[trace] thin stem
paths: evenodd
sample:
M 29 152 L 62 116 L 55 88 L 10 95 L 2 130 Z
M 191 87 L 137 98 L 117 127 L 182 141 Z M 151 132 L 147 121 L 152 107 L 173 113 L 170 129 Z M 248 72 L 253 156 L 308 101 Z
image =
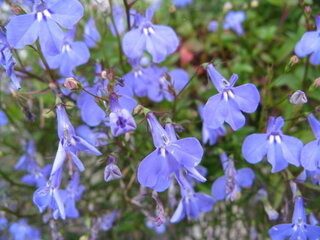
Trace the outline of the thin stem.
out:
M 36 43 L 37 47 L 36 50 L 40 57 L 46 69 L 46 71 L 47 71 L 52 82 L 56 84 L 56 80 L 53 74 L 53 73 L 50 68 L 40 49 L 40 46 L 38 42 Z
M 130 16 L 130 6 L 127 1 L 128 0 L 123 0 L 124 5 L 125 7 L 127 22 L 128 31 L 132 30 L 131 29 Z

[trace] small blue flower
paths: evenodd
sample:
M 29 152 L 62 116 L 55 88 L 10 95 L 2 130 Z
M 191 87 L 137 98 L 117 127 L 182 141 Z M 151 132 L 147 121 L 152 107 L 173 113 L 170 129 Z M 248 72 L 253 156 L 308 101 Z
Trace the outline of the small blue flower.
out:
M 204 121 L 202 124 L 202 140 L 203 144 L 209 143 L 208 144 L 211 146 L 215 144 L 216 143 L 219 136 L 225 136 L 226 134 L 226 130 L 224 126 L 223 125 L 219 127 L 214 129 L 207 126 L 207 125 Z M 202 120 L 203 120 L 203 105 L 199 105 L 198 108 L 199 113 Z
M 208 24 L 208 25 L 207 29 L 212 32 L 216 32 L 218 29 L 218 22 L 214 20 L 212 21 Z
M 147 9 L 145 18 L 137 14 L 137 23 L 138 27 L 133 29 L 125 34 L 122 40 L 122 44 L 123 50 L 126 56 L 131 59 L 139 58 L 143 55 L 143 51 L 145 50 L 152 55 L 153 62 L 157 63 L 161 62 L 165 60 L 166 56 L 174 52 L 177 48 L 179 44 L 179 40 L 176 34 L 172 28 L 167 26 L 159 25 L 154 25 L 151 21 L 153 14 L 153 10 Z
M 39 36 L 40 45 L 43 52 L 49 55 L 55 55 L 60 53 L 63 43 L 64 34 L 59 25 L 65 28 L 70 29 L 82 18 L 84 10 L 80 2 L 76 0 L 59 0 L 55 1 L 43 0 L 36 5 L 32 13 L 14 16 L 6 26 L 8 43 L 14 48 L 21 49 L 28 45 L 33 44 Z
M 211 191 L 214 198 L 218 200 L 226 200 L 235 201 L 240 196 L 241 188 L 245 188 L 250 187 L 253 183 L 255 176 L 253 170 L 250 168 L 242 168 L 238 170 L 235 169 L 234 163 L 232 159 L 228 158 L 226 154 L 222 153 L 220 157 L 223 167 L 225 174 L 224 176 L 220 177 L 213 183 Z
M 75 131 L 68 117 L 64 107 L 62 104 L 58 104 L 56 108 L 57 117 L 58 123 L 58 135 L 60 140 L 59 145 L 53 165 L 52 169 L 51 174 L 52 175 L 61 168 L 67 156 L 68 155 L 73 162 L 78 168 L 80 171 L 84 171 L 84 166 L 80 159 L 79 159 L 77 155 L 78 151 L 85 151 L 92 154 L 97 155 L 101 155 L 101 152 L 93 146 L 83 139 L 75 134 Z
M 9 232 L 12 234 L 13 240 L 25 240 L 30 239 L 35 240 L 39 240 L 41 239 L 40 235 L 40 231 L 37 229 L 28 225 L 26 219 L 20 219 L 19 221 L 10 225 Z
M 171 223 L 175 223 L 180 222 L 186 215 L 189 221 L 191 219 L 198 219 L 200 215 L 200 212 L 207 212 L 211 210 L 215 202 L 214 198 L 206 194 L 200 193 L 195 192 L 192 185 L 187 179 L 181 171 L 178 171 L 175 175 L 178 182 L 180 186 L 182 198 L 178 205 L 178 206 L 174 214 L 170 220 Z
M 33 200 L 34 204 L 38 207 L 40 212 L 42 213 L 47 207 L 49 207 L 53 210 L 52 214 L 54 219 L 58 219 L 60 216 L 64 221 L 66 217 L 65 209 L 63 201 L 63 194 L 62 190 L 59 190 L 62 178 L 62 168 L 60 168 L 52 174 L 51 175 L 48 182 L 46 186 L 39 187 L 34 193 L 33 196 Z
M 84 30 L 83 37 L 85 42 L 89 48 L 93 48 L 96 44 L 96 42 L 101 40 L 101 38 L 100 34 L 97 29 L 96 26 L 94 18 L 91 17 L 86 24 Z
M 184 7 L 192 2 L 194 0 L 172 0 L 172 1 L 174 4 L 175 5 L 178 7 Z
M 77 135 L 81 137 L 85 140 L 90 144 L 96 147 L 104 146 L 108 144 L 107 139 L 108 141 L 108 137 L 106 133 L 102 132 L 98 132 L 98 131 L 94 129 L 90 129 L 88 126 L 84 125 L 81 125 L 77 127 L 76 130 Z
M 140 184 L 144 186 L 149 187 L 159 192 L 165 191 L 170 186 L 171 180 L 171 175 L 180 169 L 184 169 L 187 173 L 187 174 L 204 183 L 206 180 L 195 168 L 200 162 L 203 155 L 203 150 L 198 140 L 192 137 L 177 140 L 173 127 L 170 124 L 166 126 L 166 130 L 163 128 L 152 113 L 147 113 L 147 119 L 150 127 L 154 145 L 157 148 L 153 152 L 143 159 L 138 168 L 137 178 Z
M 12 54 L 10 50 L 10 47 L 7 41 L 5 33 L 0 29 L 0 65 L 5 69 L 7 76 L 11 79 L 13 88 L 18 91 L 21 87 L 20 83 L 21 81 L 15 74 L 14 68 L 15 64 Z
M 37 169 L 38 165 L 36 161 L 36 152 L 35 145 L 34 141 L 30 140 L 31 141 L 28 141 L 25 147 L 25 154 L 20 157 L 19 161 L 15 164 L 14 168 L 17 170 L 25 170 L 29 172 L 32 172 L 36 167 Z
M 206 125 L 210 128 L 215 129 L 221 127 L 225 121 L 230 125 L 233 130 L 236 130 L 244 126 L 245 122 L 245 118 L 241 111 L 248 113 L 253 113 L 257 108 L 260 100 L 260 96 L 256 86 L 250 83 L 246 84 L 237 87 L 233 87 L 238 78 L 237 74 L 233 74 L 228 82 L 215 68 L 212 64 L 208 64 L 207 70 L 212 81 L 219 93 L 211 97 L 207 102 L 203 110 L 203 118 Z
M 75 67 L 79 66 L 88 62 L 90 55 L 89 50 L 87 46 L 84 42 L 77 41 L 73 41 L 75 30 L 75 28 L 66 33 L 62 47 L 59 49 L 59 53 L 53 56 L 48 54 L 45 54 L 46 59 L 50 67 L 50 68 L 54 69 L 59 68 L 60 72 L 63 76 L 73 76 L 73 71 Z
M 242 148 L 242 153 L 245 159 L 250 163 L 254 164 L 260 162 L 267 154 L 267 160 L 272 166 L 272 172 L 278 172 L 288 167 L 288 163 L 292 164 L 296 166 L 300 166 L 300 155 L 303 144 L 299 139 L 291 136 L 284 135 L 281 129 L 284 125 L 284 121 L 282 117 L 271 117 L 270 116 L 266 134 L 252 134 L 246 137 L 243 143 Z
M 308 115 L 308 120 L 314 134 L 317 139 L 313 141 L 310 142 L 303 147 L 301 153 L 301 165 L 307 170 L 311 171 L 320 170 L 320 123 L 313 114 Z
M 294 211 L 292 219 L 292 223 L 288 224 L 280 224 L 273 227 L 269 230 L 269 234 L 273 240 L 284 240 L 289 238 L 292 240 L 315 240 L 319 239 L 320 233 L 320 227 L 307 224 L 306 213 L 305 214 L 304 202 L 302 197 L 295 197 L 295 204 Z
M 61 190 L 60 193 L 65 204 L 65 211 L 66 217 L 71 218 L 78 218 L 79 216 L 79 212 L 75 205 L 76 201 L 80 200 L 85 188 L 83 185 L 79 185 L 80 177 L 79 173 L 75 172 L 72 177 L 72 178 L 69 182 L 66 190 Z
M 113 210 L 111 213 L 104 215 L 98 219 L 99 226 L 101 230 L 105 231 L 109 231 L 112 227 L 118 215 L 118 211 L 117 210 Z
M 317 29 L 316 31 L 311 31 L 304 33 L 304 34 L 300 40 L 296 45 L 294 50 L 296 55 L 299 57 L 305 57 L 309 55 L 311 55 L 310 59 L 310 63 L 314 64 L 315 65 L 319 65 L 320 63 L 320 15 L 317 15 L 315 19 L 316 23 Z
M 225 18 L 224 27 L 224 29 L 231 29 L 235 31 L 238 35 L 243 35 L 244 33 L 243 26 L 242 28 L 242 23 L 245 19 L 246 15 L 244 11 L 232 11 L 228 12 Z
M 109 100 L 110 98 L 110 116 L 109 114 L 110 126 L 112 134 L 112 135 L 116 137 L 120 135 L 130 131 L 134 131 L 136 128 L 136 124 L 133 117 L 132 116 L 129 111 L 121 106 L 119 102 L 118 97 L 116 94 L 111 94 Z
M 2 110 L 0 110 L 0 126 L 4 126 L 7 125 L 8 121 L 8 119 L 6 113 Z
M 47 178 L 50 174 L 52 167 L 51 163 L 42 169 L 38 166 L 37 166 L 31 171 L 29 172 L 31 173 L 22 177 L 21 181 L 27 184 L 39 187 L 45 186 L 47 182 Z

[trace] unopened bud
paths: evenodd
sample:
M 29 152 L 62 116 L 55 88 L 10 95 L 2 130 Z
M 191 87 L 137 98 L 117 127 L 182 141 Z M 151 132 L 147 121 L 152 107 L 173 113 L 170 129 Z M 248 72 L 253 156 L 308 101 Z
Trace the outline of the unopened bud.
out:
M 320 85 L 320 76 L 318 79 L 317 77 L 314 81 L 313 86 L 315 87 L 319 87 Z
M 312 10 L 311 6 L 306 6 L 305 8 L 305 12 L 308 13 L 310 13 Z
M 290 60 L 291 66 L 292 66 L 298 63 L 299 62 L 299 58 L 295 55 L 293 56 L 292 56 Z
M 308 101 L 306 96 L 304 92 L 300 90 L 298 90 L 292 94 L 289 100 L 290 102 L 291 103 L 296 105 L 301 104 L 307 103 L 307 101 Z
M 110 157 L 109 160 L 109 161 L 104 171 L 104 180 L 107 182 L 118 179 L 122 178 L 122 174 L 118 166 L 116 165 L 114 157 Z
M 82 85 L 74 78 L 71 77 L 67 78 L 66 78 L 64 82 L 64 86 L 68 89 L 73 90 L 80 89 L 78 88 Z
M 223 9 L 225 12 L 229 11 L 232 7 L 232 3 L 230 2 L 226 2 L 224 5 Z
M 101 73 L 101 78 L 103 79 L 107 79 L 108 77 L 107 71 L 105 70 L 104 69 Z

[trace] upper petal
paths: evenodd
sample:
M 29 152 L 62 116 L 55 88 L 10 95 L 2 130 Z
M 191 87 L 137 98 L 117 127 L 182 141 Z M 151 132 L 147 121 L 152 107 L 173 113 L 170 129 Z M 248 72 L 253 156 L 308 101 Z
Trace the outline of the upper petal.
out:
M 237 170 L 237 172 L 236 179 L 238 184 L 242 187 L 250 187 L 253 183 L 255 176 L 255 175 L 252 169 L 250 168 L 244 168 Z
M 235 97 L 235 99 L 234 99 L 237 103 L 239 107 L 243 112 L 250 113 L 254 112 L 257 108 L 260 100 L 260 95 L 258 90 L 254 84 L 245 84 L 240 86 L 239 86 L 232 89 L 234 93 Z
M 127 57 L 132 58 L 139 58 L 141 57 L 146 45 L 146 37 L 142 34 L 140 29 L 133 29 L 125 34 L 123 37 L 122 42 L 122 47 L 124 52 Z
M 36 40 L 39 34 L 40 24 L 40 22 L 36 20 L 36 15 L 34 14 L 26 14 L 22 15 L 14 16 L 6 26 L 7 32 L 6 31 L 8 43 L 13 47 L 18 49 L 23 48 L 27 45 L 29 45 L 33 44 Z
M 226 191 L 226 182 L 227 184 L 226 178 L 227 177 L 224 176 L 220 177 L 216 180 L 215 181 L 212 186 L 211 191 L 212 194 L 214 198 L 218 200 L 222 200 L 225 199 Z
M 59 23 L 62 27 L 70 29 L 82 18 L 84 13 L 84 9 L 81 3 L 77 0 L 64 0 L 62 1 L 58 1 L 53 5 L 49 7 L 52 13 L 52 19 Z
M 242 147 L 242 154 L 246 160 L 250 163 L 254 164 L 260 162 L 264 157 L 267 153 L 268 146 L 267 139 L 267 135 L 265 134 L 253 134 L 248 136 L 247 136 L 244 141 Z
M 302 166 L 307 170 L 312 171 L 317 170 L 320 163 L 320 147 L 318 143 L 318 140 L 315 140 L 305 145 L 302 149 L 301 154 L 301 158 L 300 158 Z

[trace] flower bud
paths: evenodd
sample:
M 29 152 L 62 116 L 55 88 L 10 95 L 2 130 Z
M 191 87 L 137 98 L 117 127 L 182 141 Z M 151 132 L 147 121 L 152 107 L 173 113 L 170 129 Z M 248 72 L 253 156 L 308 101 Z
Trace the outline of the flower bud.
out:
M 315 87 L 319 87 L 320 85 L 320 77 L 319 77 L 315 79 L 313 85 Z
M 68 89 L 73 90 L 79 89 L 79 88 L 81 85 L 75 78 L 71 77 L 67 78 L 66 78 L 64 82 L 64 86 Z
M 308 101 L 306 96 L 304 92 L 300 90 L 298 90 L 292 94 L 289 100 L 290 102 L 291 103 L 296 105 L 299 104 L 303 104 L 308 102 L 306 101 Z
M 312 10 L 311 6 L 305 6 L 305 11 L 306 13 L 310 13 Z
M 296 64 L 299 62 L 299 58 L 295 55 L 293 55 L 290 60 L 291 66 L 295 65 Z
M 122 174 L 118 166 L 116 165 L 114 157 L 110 157 L 109 160 L 109 162 L 106 167 L 104 171 L 104 180 L 107 182 L 117 179 L 118 179 L 122 178 Z
M 107 71 L 105 70 L 104 69 L 101 73 L 101 78 L 103 79 L 107 79 L 108 77 Z

